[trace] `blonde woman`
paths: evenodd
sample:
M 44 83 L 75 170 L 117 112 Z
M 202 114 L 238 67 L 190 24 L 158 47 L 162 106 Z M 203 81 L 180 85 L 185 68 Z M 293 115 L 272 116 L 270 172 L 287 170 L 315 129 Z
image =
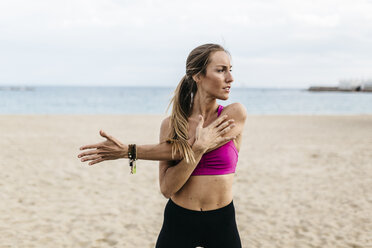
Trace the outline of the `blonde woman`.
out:
M 242 247 L 235 219 L 235 208 L 233 202 L 232 188 L 244 126 L 247 114 L 243 104 L 235 103 L 226 106 L 218 105 L 216 100 L 228 100 L 233 80 L 231 72 L 231 62 L 229 53 L 221 46 L 216 44 L 204 44 L 192 50 L 187 59 L 186 66 L 186 73 L 175 90 L 174 96 L 171 101 L 173 105 L 171 115 L 162 121 L 160 132 L 160 142 L 156 145 L 137 145 L 137 159 L 154 160 L 159 160 L 159 181 L 162 194 L 169 199 L 165 208 L 163 224 L 156 244 L 156 248 L 177 247 L 213 247 L 235 248 Z M 90 165 L 107 160 L 122 158 L 128 158 L 128 146 L 101 131 L 101 135 L 107 139 L 105 142 L 84 146 L 80 149 L 94 149 L 80 154 L 81 161 L 90 161 Z

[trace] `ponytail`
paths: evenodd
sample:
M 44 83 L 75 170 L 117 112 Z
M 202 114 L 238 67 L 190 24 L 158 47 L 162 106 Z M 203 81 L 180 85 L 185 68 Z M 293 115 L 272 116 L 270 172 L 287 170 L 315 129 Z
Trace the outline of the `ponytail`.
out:
M 188 121 L 189 116 L 190 118 L 193 102 L 193 98 L 197 90 L 197 86 L 195 81 L 189 76 L 185 75 L 181 80 L 174 92 L 174 95 L 169 104 L 167 110 L 173 102 L 172 112 L 170 118 L 170 125 L 171 131 L 166 142 L 172 144 L 172 160 L 178 150 L 180 153 L 181 157 L 185 158 L 187 163 L 191 162 L 194 163 L 195 161 L 194 154 L 188 142 L 189 137 L 188 132 L 189 128 Z

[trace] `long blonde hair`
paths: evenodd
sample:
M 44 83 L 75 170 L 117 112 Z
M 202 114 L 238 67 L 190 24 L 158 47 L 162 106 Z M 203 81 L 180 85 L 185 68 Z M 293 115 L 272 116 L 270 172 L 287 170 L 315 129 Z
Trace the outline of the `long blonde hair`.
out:
M 188 118 L 190 117 L 193 104 L 193 99 L 197 91 L 197 83 L 193 80 L 192 76 L 199 74 L 206 76 L 206 69 L 210 61 L 210 55 L 217 51 L 224 51 L 228 53 L 223 47 L 217 44 L 206 44 L 199 46 L 192 50 L 189 55 L 186 62 L 186 75 L 182 78 L 174 92 L 174 94 L 168 106 L 167 111 L 172 103 L 173 105 L 172 112 L 170 118 L 170 129 L 171 131 L 168 136 L 166 142 L 172 144 L 172 160 L 175 154 L 179 151 L 181 156 L 186 159 L 187 163 L 191 162 L 195 162 L 194 154 L 188 142 L 189 137 L 188 136 Z

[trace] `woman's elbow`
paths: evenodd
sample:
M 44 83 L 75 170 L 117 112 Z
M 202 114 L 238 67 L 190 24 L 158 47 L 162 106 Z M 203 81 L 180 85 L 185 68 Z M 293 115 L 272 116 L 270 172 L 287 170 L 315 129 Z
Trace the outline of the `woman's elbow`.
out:
M 166 199 L 170 199 L 172 197 L 170 196 L 172 195 L 168 194 L 162 192 L 162 194 Z
M 168 199 L 170 199 L 171 198 L 173 194 L 170 194 L 172 193 L 165 191 L 163 191 L 161 192 L 164 197 Z
M 166 187 L 162 186 L 159 188 L 161 188 L 161 192 L 164 197 L 168 199 L 172 197 L 174 193 L 172 193 L 172 191 L 168 188 L 170 187 Z

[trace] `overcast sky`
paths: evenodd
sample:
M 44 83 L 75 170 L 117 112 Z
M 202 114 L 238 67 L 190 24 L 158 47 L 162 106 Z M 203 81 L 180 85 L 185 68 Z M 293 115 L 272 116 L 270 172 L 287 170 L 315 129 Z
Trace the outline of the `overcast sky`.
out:
M 307 87 L 311 85 L 337 85 L 339 79 L 350 78 L 366 79 L 372 77 L 372 0 L 252 0 L 198 1 L 84 0 L 55 1 L 51 0 L 1 0 L 0 5 L 0 85 L 141 85 L 175 86 L 185 73 L 185 62 L 189 53 L 194 47 L 206 43 L 220 43 L 232 54 L 233 74 L 236 86 L 257 87 Z

